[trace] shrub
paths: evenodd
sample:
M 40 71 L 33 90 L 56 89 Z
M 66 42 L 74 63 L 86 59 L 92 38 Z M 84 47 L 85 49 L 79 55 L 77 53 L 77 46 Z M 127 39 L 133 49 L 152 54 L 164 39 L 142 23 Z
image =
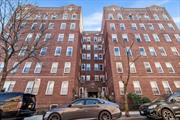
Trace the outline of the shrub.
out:
M 140 107 L 139 106 L 145 103 L 151 102 L 150 101 L 150 99 L 146 97 L 143 97 L 134 93 L 130 93 L 128 94 L 129 104 L 129 108 L 132 110 L 136 110 Z

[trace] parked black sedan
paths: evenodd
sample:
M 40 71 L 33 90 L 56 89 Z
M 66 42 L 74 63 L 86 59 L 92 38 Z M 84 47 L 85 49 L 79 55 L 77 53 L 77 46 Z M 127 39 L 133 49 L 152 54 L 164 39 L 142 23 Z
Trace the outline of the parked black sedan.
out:
M 139 110 L 141 115 L 146 116 L 149 118 L 157 119 L 170 120 L 175 120 L 175 119 L 180 117 L 180 92 L 176 92 L 176 93 L 169 95 L 165 97 L 161 97 L 155 100 L 150 103 L 147 103 L 140 106 Z

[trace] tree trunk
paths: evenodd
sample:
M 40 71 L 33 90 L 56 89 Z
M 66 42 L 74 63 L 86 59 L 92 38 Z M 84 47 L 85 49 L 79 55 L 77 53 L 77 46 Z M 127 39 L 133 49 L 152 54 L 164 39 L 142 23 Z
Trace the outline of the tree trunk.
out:
M 1 77 L 0 82 L 0 91 L 3 91 L 3 87 L 6 80 L 7 74 L 7 64 L 4 64 L 4 66 Z
M 6 80 L 7 75 L 6 72 L 3 72 L 1 77 L 0 84 L 0 91 L 3 91 L 3 87 Z
M 128 100 L 127 91 L 125 91 L 124 96 L 124 102 L 125 114 L 126 117 L 130 117 L 129 112 Z

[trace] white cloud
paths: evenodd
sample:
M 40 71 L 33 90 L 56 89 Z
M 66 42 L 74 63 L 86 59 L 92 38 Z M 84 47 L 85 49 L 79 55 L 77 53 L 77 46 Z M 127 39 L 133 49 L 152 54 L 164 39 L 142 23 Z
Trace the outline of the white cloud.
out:
M 104 13 L 100 12 L 96 12 L 94 13 L 84 17 L 83 20 L 84 30 L 92 31 L 96 31 L 101 29 L 102 15 Z
M 167 3 L 171 1 L 169 0 L 158 0 L 160 1 L 154 0 L 148 0 L 150 1 L 142 0 L 138 0 L 140 1 L 136 1 L 130 6 L 132 7 L 136 7 L 134 8 L 139 7 L 148 7 L 152 5 L 158 5 L 162 6 Z

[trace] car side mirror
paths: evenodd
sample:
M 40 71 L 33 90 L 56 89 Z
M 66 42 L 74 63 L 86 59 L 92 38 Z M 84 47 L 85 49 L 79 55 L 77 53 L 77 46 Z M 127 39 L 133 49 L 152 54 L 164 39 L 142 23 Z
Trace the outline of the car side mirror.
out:
M 72 107 L 72 104 L 69 104 L 68 107 Z
M 175 99 L 171 99 L 170 102 L 173 103 L 177 101 Z

